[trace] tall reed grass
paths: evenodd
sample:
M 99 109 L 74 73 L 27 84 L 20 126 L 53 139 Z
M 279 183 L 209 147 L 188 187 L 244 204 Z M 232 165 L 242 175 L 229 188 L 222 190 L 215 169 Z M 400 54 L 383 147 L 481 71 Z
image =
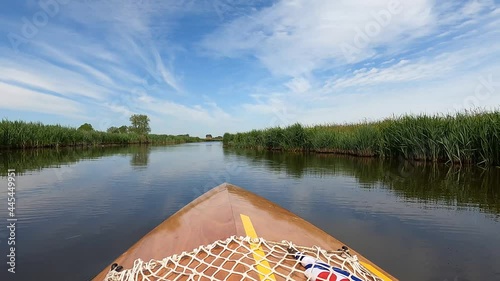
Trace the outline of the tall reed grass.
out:
M 356 124 L 336 125 L 322 125 L 306 127 L 296 124 L 283 128 L 279 127 L 234 134 L 225 133 L 223 141 L 224 145 L 243 148 L 255 148 L 275 150 L 300 151 L 307 151 L 344 154 L 360 156 L 373 156 L 385 158 L 402 157 L 406 159 L 436 162 L 440 161 L 463 164 L 500 165 L 500 111 L 493 112 L 468 112 L 451 115 L 433 115 L 404 116 L 376 122 L 368 122 Z
M 109 133 L 97 131 L 84 131 L 69 127 L 65 127 L 60 125 L 45 125 L 41 123 L 2 120 L 0 123 L 0 148 L 31 148 L 50 147 L 107 145 L 118 144 L 116 145 L 145 143 L 160 144 L 170 144 L 201 141 L 196 137 L 165 135 L 140 135 L 132 133 Z

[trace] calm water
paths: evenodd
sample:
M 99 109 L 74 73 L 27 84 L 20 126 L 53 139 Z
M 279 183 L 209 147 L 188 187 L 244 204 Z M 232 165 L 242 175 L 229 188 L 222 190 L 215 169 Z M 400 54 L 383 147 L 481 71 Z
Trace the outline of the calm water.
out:
M 372 159 L 350 158 L 327 155 L 311 155 L 229 150 L 223 149 L 219 142 L 161 147 L 135 147 L 77 150 L 14 152 L 0 154 L 1 192 L 1 224 L 5 224 L 7 187 L 5 173 L 8 168 L 14 168 L 18 171 L 17 204 L 17 274 L 6 274 L 7 234 L 6 226 L 0 227 L 0 245 L 3 269 L 0 273 L 0 280 L 89 280 L 111 261 L 159 223 L 208 189 L 226 181 L 246 188 L 281 205 L 323 229 L 364 255 L 402 280 L 437 280 L 441 281 L 500 280 L 500 169 L 484 170 L 473 168 L 459 170 L 441 166 L 416 165 L 402 161 L 384 162 Z

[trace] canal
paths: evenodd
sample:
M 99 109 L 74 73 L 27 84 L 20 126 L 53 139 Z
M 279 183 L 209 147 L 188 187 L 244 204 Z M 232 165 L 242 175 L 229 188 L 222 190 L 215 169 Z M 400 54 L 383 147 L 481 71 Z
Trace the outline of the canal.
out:
M 2 222 L 7 225 L 7 169 L 16 170 L 16 274 L 7 273 L 7 239 L 10 231 L 4 226 L 0 228 L 0 239 L 4 269 L 0 274 L 0 280 L 89 280 L 150 230 L 195 198 L 216 185 L 227 182 L 243 187 L 288 209 L 319 227 L 359 252 L 401 280 L 447 280 L 451 281 L 480 280 L 500 280 L 500 169 L 461 168 L 408 162 L 401 159 L 386 161 L 369 158 L 353 158 L 341 156 L 226 149 L 218 142 L 155 147 L 141 146 L 81 149 L 40 150 L 0 152 L 0 197 Z

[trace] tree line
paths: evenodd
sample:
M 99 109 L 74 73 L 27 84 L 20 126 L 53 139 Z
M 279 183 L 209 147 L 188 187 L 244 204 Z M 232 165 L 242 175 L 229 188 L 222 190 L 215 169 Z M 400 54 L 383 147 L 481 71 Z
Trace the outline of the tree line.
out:
M 150 133 L 151 129 L 149 124 L 150 120 L 147 115 L 137 114 L 133 114 L 129 119 L 132 125 L 128 126 L 124 125 L 117 127 L 113 126 L 107 129 L 107 133 L 112 133 L 121 134 L 134 133 L 140 135 L 146 135 Z M 95 131 L 91 124 L 87 123 L 83 123 L 77 130 L 84 131 Z

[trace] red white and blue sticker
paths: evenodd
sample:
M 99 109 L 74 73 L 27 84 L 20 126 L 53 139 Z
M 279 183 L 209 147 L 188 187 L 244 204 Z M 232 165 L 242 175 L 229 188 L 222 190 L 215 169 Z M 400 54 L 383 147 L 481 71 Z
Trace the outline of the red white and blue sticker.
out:
M 353 275 L 349 272 L 336 267 L 333 267 L 316 259 L 312 257 L 299 252 L 295 253 L 295 257 L 305 268 L 305 274 L 308 279 L 312 281 L 363 281 L 363 280 Z

